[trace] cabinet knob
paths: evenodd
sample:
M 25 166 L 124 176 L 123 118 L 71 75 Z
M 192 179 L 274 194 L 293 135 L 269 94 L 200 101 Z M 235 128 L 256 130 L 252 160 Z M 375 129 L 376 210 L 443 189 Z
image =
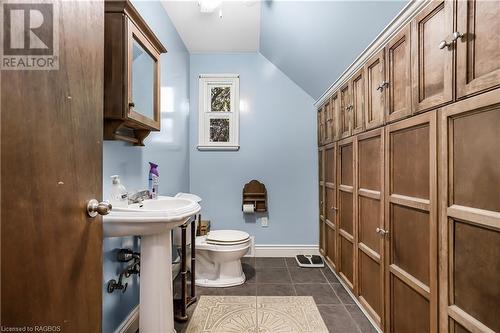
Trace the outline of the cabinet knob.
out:
M 446 48 L 450 49 L 453 44 L 460 38 L 463 38 L 464 36 L 465 35 L 459 32 L 460 31 L 456 31 L 452 33 L 452 36 L 451 41 L 443 40 L 438 45 L 440 49 L 442 49 Z
M 129 107 L 134 108 L 135 107 L 135 103 L 133 102 L 129 102 Z
M 387 235 L 388 233 L 389 235 L 389 231 L 385 230 L 381 228 L 377 227 L 376 230 L 376 232 L 383 236 Z

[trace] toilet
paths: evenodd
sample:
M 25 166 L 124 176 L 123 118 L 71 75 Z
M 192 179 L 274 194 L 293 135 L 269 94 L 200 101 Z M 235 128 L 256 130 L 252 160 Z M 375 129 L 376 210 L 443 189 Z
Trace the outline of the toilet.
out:
M 249 250 L 251 246 L 251 239 L 249 234 L 243 231 L 231 230 L 214 230 L 209 232 L 207 236 L 200 236 L 196 237 L 196 285 L 203 287 L 227 287 L 240 285 L 244 283 L 246 278 L 242 269 L 241 259 Z

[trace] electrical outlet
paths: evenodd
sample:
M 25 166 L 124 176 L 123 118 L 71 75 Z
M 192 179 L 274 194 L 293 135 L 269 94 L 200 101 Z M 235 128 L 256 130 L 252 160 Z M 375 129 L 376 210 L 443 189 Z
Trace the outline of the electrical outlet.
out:
M 262 217 L 260 218 L 261 226 L 264 227 L 268 227 L 268 217 Z

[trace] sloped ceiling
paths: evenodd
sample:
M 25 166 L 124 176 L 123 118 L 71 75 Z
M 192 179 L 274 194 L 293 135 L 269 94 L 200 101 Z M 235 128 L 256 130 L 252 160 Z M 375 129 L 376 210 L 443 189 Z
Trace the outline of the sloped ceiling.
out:
M 342 73 L 396 15 L 407 3 L 407 1 L 290 1 L 267 0 L 262 3 L 260 40 L 260 52 L 280 69 L 315 99 L 319 98 L 322 94 Z

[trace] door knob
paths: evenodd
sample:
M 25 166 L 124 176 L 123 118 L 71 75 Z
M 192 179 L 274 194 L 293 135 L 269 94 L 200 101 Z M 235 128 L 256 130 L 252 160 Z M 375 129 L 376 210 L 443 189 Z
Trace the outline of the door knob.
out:
M 90 199 L 87 205 L 87 212 L 90 217 L 95 217 L 99 214 L 100 215 L 107 215 L 112 209 L 112 205 L 107 201 L 99 202 L 95 199 Z

